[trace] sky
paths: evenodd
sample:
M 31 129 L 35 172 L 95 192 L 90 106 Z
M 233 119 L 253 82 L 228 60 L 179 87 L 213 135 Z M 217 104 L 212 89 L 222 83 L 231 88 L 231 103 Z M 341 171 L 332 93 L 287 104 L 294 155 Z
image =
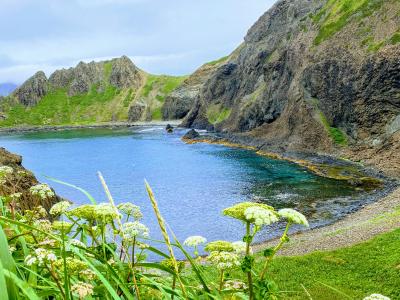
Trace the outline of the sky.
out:
M 275 0 L 95 0 L 0 0 L 0 82 L 11 82 L 19 84 L 39 70 L 43 70 L 48 76 L 56 69 L 74 66 L 80 61 L 97 61 L 125 55 L 129 56 L 137 66 L 148 72 L 156 74 L 187 75 L 206 62 L 217 59 L 230 53 L 242 42 L 247 31 L 268 8 L 272 6 Z

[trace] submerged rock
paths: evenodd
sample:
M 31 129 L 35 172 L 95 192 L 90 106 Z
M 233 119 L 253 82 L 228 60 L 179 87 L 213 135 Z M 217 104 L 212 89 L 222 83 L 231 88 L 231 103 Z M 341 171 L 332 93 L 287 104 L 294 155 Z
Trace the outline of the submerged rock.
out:
M 192 129 L 188 131 L 182 138 L 182 139 L 189 140 L 194 139 L 199 137 L 201 135 L 194 129 Z
M 167 124 L 166 128 L 165 128 L 168 133 L 172 133 L 173 131 L 173 126 L 169 124 Z

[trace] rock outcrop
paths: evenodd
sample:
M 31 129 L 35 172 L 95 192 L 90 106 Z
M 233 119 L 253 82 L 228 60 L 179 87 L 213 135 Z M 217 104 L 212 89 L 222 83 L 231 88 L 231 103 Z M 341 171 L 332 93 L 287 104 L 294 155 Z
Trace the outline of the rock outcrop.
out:
M 188 113 L 192 107 L 195 102 L 196 98 L 199 94 L 200 90 L 207 81 L 209 77 L 218 66 L 220 64 L 216 63 L 217 64 L 205 64 L 195 72 L 187 79 L 177 88 L 173 91 L 166 97 L 165 102 L 162 108 L 162 115 L 164 120 L 172 120 L 181 119 L 185 117 Z
M 33 197 L 29 191 L 29 188 L 39 183 L 34 175 L 29 171 L 25 169 L 22 165 L 22 157 L 18 155 L 8 152 L 5 148 L 0 148 L 0 166 L 7 166 L 13 168 L 13 173 L 8 175 L 5 183 L 1 184 L 0 189 L 0 196 L 8 196 L 14 193 L 21 193 L 21 196 L 17 203 L 20 210 L 31 209 L 41 204 L 47 210 L 55 203 L 61 200 L 57 195 L 53 199 L 49 199 L 46 201 L 42 201 L 36 197 Z
M 182 125 L 187 127 L 211 129 L 248 137 L 266 150 L 340 153 L 345 150 L 363 147 L 371 149 L 371 154 L 384 144 L 392 149 L 388 142 L 398 129 L 396 121 L 400 115 L 400 45 L 397 38 L 400 25 L 400 3 L 394 0 L 384 1 L 369 0 L 363 5 L 348 5 L 352 0 L 343 1 L 339 3 L 323 0 L 280 0 L 256 22 L 248 32 L 242 45 L 210 74 L 197 93 L 192 95 L 195 100 Z
M 48 88 L 47 82 L 47 78 L 44 72 L 39 71 L 25 82 L 22 86 L 17 89 L 14 93 L 20 103 L 26 106 L 33 106 L 37 104 L 40 100 L 42 98 L 47 94 Z

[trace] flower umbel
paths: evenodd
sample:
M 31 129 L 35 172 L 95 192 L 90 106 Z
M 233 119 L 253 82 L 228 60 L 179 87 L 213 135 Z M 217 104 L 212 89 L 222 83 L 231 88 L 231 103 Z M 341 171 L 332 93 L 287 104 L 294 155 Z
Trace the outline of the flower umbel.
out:
M 236 254 L 231 252 L 221 251 L 214 251 L 210 253 L 210 254 L 207 258 L 207 260 L 211 262 L 213 264 L 220 270 L 224 270 L 233 268 L 239 266 L 240 264 L 239 256 Z
M 136 222 L 141 220 L 143 216 L 141 212 L 140 207 L 131 203 L 127 202 L 125 203 L 121 203 L 117 205 L 117 208 L 122 212 L 128 216 L 132 216 Z
M 93 294 L 93 285 L 87 283 L 81 282 L 75 283 L 77 284 L 72 285 L 71 290 L 73 293 L 77 294 L 80 299 L 82 299 Z
M 371 295 L 364 298 L 363 300 L 390 300 L 390 298 L 380 294 L 371 294 Z
M 30 190 L 30 191 L 32 195 L 36 195 L 40 197 L 43 200 L 54 197 L 55 195 L 53 191 L 51 189 L 47 184 L 38 184 L 36 185 L 31 187 Z
M 185 240 L 183 244 L 190 247 L 196 247 L 201 244 L 203 244 L 207 242 L 206 238 L 205 238 L 201 236 L 190 236 Z
M 71 203 L 67 201 L 62 201 L 55 204 L 51 207 L 50 211 L 49 211 L 51 215 L 56 216 L 64 214 L 68 209 L 71 205 Z
M 264 225 L 269 225 L 278 221 L 279 220 L 277 215 L 274 211 L 260 207 L 253 206 L 246 209 L 244 212 L 245 217 L 248 222 L 253 223 L 257 226 L 260 227 Z
M 278 213 L 281 217 L 286 218 L 288 221 L 293 223 L 296 224 L 305 225 L 303 226 L 309 227 L 309 224 L 305 216 L 295 210 L 289 208 L 285 208 L 280 210 L 279 209 Z
M 143 224 L 139 222 L 135 221 L 136 222 L 128 222 L 123 224 L 123 228 L 122 229 L 124 233 L 124 237 L 126 242 L 133 242 L 134 239 L 139 238 L 147 238 L 149 235 L 149 229 Z

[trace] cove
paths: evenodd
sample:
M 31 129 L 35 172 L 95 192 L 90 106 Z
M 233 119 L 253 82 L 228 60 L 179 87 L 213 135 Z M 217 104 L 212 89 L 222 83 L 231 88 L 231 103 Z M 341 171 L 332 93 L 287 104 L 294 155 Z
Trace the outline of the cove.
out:
M 154 192 L 163 216 L 178 238 L 182 240 L 191 235 L 203 235 L 210 241 L 220 239 L 235 241 L 243 235 L 243 227 L 239 222 L 222 216 L 221 211 L 225 208 L 239 202 L 256 198 L 276 208 L 289 207 L 296 208 L 307 216 L 312 226 L 317 226 L 329 223 L 350 212 L 361 204 L 366 193 L 358 190 L 346 182 L 320 177 L 293 163 L 259 156 L 254 151 L 209 144 L 186 144 L 180 140 L 186 130 L 179 129 L 168 135 L 162 127 L 148 127 L 144 126 L 124 129 L 86 129 L 0 135 L 0 145 L 13 152 L 22 155 L 24 166 L 34 172 L 38 179 L 51 185 L 59 195 L 71 200 L 77 204 L 90 203 L 81 192 L 51 181 L 46 176 L 58 179 L 83 188 L 93 195 L 98 202 L 107 202 L 106 198 L 96 174 L 98 170 L 102 173 L 117 203 L 130 201 L 141 207 L 144 215 L 143 221 L 150 229 L 151 238 L 161 239 L 156 221 L 144 185 L 144 178 L 148 181 Z M 274 236 L 279 228 L 265 233 L 263 238 Z

